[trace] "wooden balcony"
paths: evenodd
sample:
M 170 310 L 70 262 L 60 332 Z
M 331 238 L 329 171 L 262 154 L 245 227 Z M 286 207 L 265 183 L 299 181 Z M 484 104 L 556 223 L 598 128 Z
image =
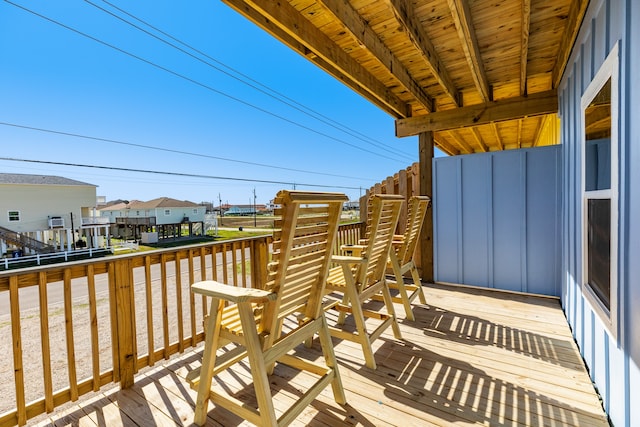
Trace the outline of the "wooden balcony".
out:
M 190 283 L 207 277 L 239 286 L 260 286 L 264 271 L 260 268 L 267 254 L 268 239 L 263 237 L 121 256 L 89 262 L 0 273 L 0 356 L 5 362 L 0 370 L 4 406 L 0 411 L 0 426 L 21 424 L 48 425 L 192 425 L 195 394 L 183 377 L 200 364 L 204 302 L 187 291 Z M 607 420 L 578 352 L 557 299 L 513 294 L 459 286 L 425 284 L 428 305 L 415 307 L 416 322 L 400 321 L 404 340 L 396 341 L 390 332 L 374 343 L 378 370 L 365 368 L 360 348 L 349 341 L 333 340 L 349 404 L 344 407 L 336 404 L 329 389 L 300 416 L 293 425 L 397 426 L 464 425 L 607 426 Z M 271 379 L 277 408 L 282 408 L 297 397 L 308 379 L 279 365 Z M 216 386 L 236 390 L 245 398 L 252 399 L 252 384 L 245 364 L 217 378 Z M 225 410 L 210 407 L 208 424 L 222 426 L 245 424 Z M 359 227 L 342 228 L 340 243 L 351 243 L 359 237 Z M 298 351 L 311 359 L 319 357 L 317 345 L 310 349 L 300 346 Z

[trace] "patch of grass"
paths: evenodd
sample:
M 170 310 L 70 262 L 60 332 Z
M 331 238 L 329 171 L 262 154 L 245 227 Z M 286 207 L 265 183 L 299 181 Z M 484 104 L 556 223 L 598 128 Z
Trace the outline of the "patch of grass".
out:
M 273 234 L 271 229 L 266 229 L 263 231 L 248 231 L 222 230 L 218 230 L 218 235 L 214 240 L 226 240 L 245 237 L 251 237 L 267 235 Z

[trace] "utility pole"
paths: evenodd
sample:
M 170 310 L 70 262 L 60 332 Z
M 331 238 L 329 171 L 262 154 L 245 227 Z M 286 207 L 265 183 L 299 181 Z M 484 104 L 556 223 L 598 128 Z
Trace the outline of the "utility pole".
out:
M 256 198 L 256 193 L 255 186 L 253 190 L 254 202 L 254 228 L 258 227 L 257 226 L 257 215 Z

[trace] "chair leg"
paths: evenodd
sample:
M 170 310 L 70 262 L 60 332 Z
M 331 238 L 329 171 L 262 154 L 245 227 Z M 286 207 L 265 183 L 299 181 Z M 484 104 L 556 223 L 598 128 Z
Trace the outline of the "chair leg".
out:
M 200 426 L 205 424 L 207 419 L 208 405 L 212 380 L 220 334 L 219 327 L 222 315 L 223 303 L 220 299 L 213 298 L 211 302 L 209 315 L 205 327 L 205 344 L 198 388 L 194 418 L 194 423 Z
M 391 324 L 395 338 L 401 340 L 402 338 L 401 332 L 398 324 L 392 299 L 389 289 L 388 285 L 385 280 L 385 282 L 382 287 L 382 292 L 385 303 L 388 315 L 392 318 Z
M 419 276 L 417 269 L 414 264 L 413 266 L 412 264 L 411 273 L 414 283 L 418 290 L 418 296 L 420 300 L 421 303 L 425 305 L 427 304 L 426 298 L 423 289 L 421 279 Z
M 274 426 L 278 425 L 272 398 L 267 372 L 267 368 L 263 356 L 263 348 L 257 333 L 256 327 L 251 304 L 238 304 L 238 309 L 245 338 L 245 343 L 258 404 L 258 407 L 262 425 L 267 426 Z
M 333 370 L 334 377 L 331 383 L 335 402 L 341 405 L 346 404 L 346 398 L 338 368 L 337 367 L 337 363 L 331 337 L 326 319 L 323 312 L 322 317 L 322 326 L 318 332 L 320 342 L 323 354 L 326 361 L 326 365 Z
M 351 302 L 350 309 L 352 316 L 353 314 L 355 324 L 357 329 L 357 335 L 355 335 L 356 341 L 360 343 L 362 347 L 366 366 L 375 370 L 377 367 L 374 356 L 370 338 L 366 328 L 366 324 L 362 306 L 362 303 L 356 294 L 356 290 L 352 286 L 348 286 L 345 293 L 353 293 L 350 298 Z

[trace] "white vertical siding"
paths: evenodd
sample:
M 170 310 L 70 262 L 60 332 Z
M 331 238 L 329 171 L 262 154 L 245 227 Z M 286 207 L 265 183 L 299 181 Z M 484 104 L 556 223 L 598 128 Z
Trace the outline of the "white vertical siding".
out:
M 562 303 L 577 342 L 595 384 L 602 396 L 605 409 L 615 426 L 640 426 L 640 308 L 640 210 L 640 29 L 637 24 L 640 20 L 640 2 L 633 0 L 592 0 L 590 4 L 561 83 L 558 89 L 563 153 L 562 244 Z M 610 334 L 582 294 L 582 280 L 581 165 L 582 138 L 580 133 L 581 97 L 616 42 L 620 43 L 619 134 L 619 177 L 611 177 L 618 180 L 619 195 L 618 272 L 618 284 L 619 327 L 617 336 Z
M 560 233 L 560 145 L 539 148 L 467 155 L 434 159 L 434 271 L 436 280 L 510 290 L 560 296 L 560 243 L 557 237 Z

